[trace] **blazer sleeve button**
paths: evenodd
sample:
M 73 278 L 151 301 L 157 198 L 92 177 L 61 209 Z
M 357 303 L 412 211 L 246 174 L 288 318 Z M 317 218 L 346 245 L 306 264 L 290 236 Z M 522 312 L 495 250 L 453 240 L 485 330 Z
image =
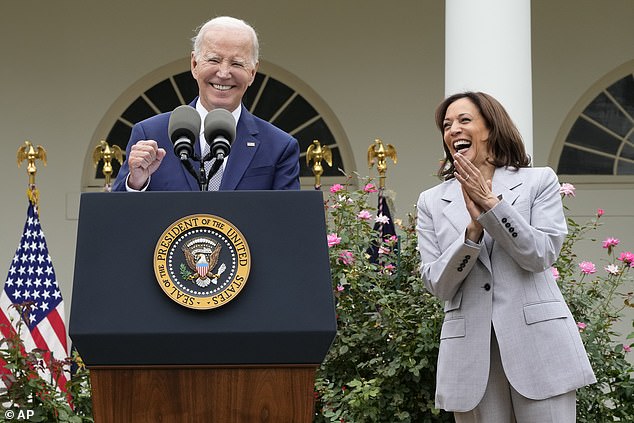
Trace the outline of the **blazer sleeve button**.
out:
M 512 237 L 517 237 L 518 236 L 517 232 L 513 232 L 512 235 Z
M 485 291 L 490 291 L 491 287 L 492 286 L 488 283 L 486 283 L 483 287 Z

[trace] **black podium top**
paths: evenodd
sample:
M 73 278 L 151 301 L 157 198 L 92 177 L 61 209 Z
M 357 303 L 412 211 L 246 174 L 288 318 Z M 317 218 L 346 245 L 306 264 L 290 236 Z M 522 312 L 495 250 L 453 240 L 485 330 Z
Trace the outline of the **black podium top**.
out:
M 81 197 L 69 335 L 87 365 L 204 365 L 229 364 L 321 364 L 336 334 L 336 322 L 328 254 L 322 193 L 317 191 L 236 191 L 232 192 L 154 192 L 132 193 L 84 193 Z M 239 295 L 223 306 L 206 310 L 197 310 L 181 306 L 164 293 L 155 276 L 153 260 L 156 245 L 163 232 L 179 219 L 195 214 L 210 214 L 226 220 L 238 228 L 248 243 L 251 259 L 249 277 Z

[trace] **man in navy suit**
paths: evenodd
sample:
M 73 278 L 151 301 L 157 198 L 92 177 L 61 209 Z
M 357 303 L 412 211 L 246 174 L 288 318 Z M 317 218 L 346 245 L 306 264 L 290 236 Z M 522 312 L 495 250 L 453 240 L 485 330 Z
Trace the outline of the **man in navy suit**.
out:
M 206 22 L 193 40 L 193 50 L 191 54 L 191 72 L 199 87 L 199 95 L 190 105 L 198 111 L 202 122 L 209 111 L 220 108 L 230 111 L 237 122 L 235 139 L 230 152 L 221 169 L 222 177 L 218 190 L 272 190 L 299 189 L 299 146 L 297 140 L 277 127 L 251 114 L 242 104 L 242 97 L 255 78 L 258 66 L 259 47 L 256 31 L 244 21 L 229 17 L 219 17 Z M 163 113 L 135 124 L 126 150 L 127 157 L 118 174 L 112 190 L 125 191 L 136 191 L 199 190 L 199 184 L 196 178 L 188 172 L 173 151 L 173 146 L 168 133 L 169 113 Z M 206 144 L 202 128 L 199 141 L 195 146 L 195 155 L 200 156 Z

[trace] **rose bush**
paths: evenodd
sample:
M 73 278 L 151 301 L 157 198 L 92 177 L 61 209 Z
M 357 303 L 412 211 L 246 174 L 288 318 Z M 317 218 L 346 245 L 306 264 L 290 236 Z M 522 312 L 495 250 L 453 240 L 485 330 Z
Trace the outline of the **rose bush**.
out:
M 598 266 L 591 261 L 578 258 L 575 248 L 579 242 L 586 241 L 594 244 L 598 241 L 590 235 L 601 226 L 601 218 L 606 212 L 602 209 L 598 209 L 594 218 L 582 224 L 577 223 L 574 219 L 568 218 L 569 233 L 565 241 L 559 258 L 553 267 L 553 272 L 574 316 L 597 379 L 597 383 L 577 390 L 577 421 L 590 423 L 619 421 L 624 422 L 634 422 L 634 381 L 632 377 L 634 368 L 625 355 L 631 352 L 631 343 L 616 341 L 622 334 L 616 332 L 614 325 L 624 317 L 624 308 L 633 307 L 632 267 L 634 267 L 634 253 L 620 250 L 620 241 L 613 237 L 606 238 L 598 246 L 606 251 L 602 265 Z M 564 199 L 575 196 L 575 187 L 570 184 L 562 184 L 561 194 Z M 627 341 L 634 338 L 634 332 L 626 336 Z
M 404 226 L 397 223 L 398 235 L 389 234 L 384 237 L 373 228 L 376 223 L 388 223 L 385 215 L 377 214 L 377 208 L 369 204 L 377 190 L 373 184 L 366 181 L 361 189 L 354 189 L 351 183 L 331 186 L 329 199 L 325 202 L 329 232 L 327 237 L 336 307 L 338 328 L 337 335 L 325 361 L 318 371 L 316 382 L 316 422 L 453 422 L 451 414 L 435 409 L 434 404 L 436 361 L 438 350 L 438 336 L 443 318 L 443 311 L 440 302 L 426 292 L 418 270 L 419 259 L 413 217 Z M 377 259 L 373 260 L 368 246 L 377 246 Z
M 76 351 L 72 356 L 58 360 L 46 351 L 39 349 L 27 351 L 20 336 L 25 324 L 20 323 L 16 332 L 10 338 L 0 338 L 0 360 L 4 360 L 4 370 L 0 384 L 0 403 L 5 413 L 0 413 L 0 423 L 20 420 L 28 413 L 28 421 L 51 423 L 80 423 L 93 422 L 91 394 L 89 375 Z M 55 375 L 64 372 L 70 373 L 71 367 L 75 368 L 72 375 L 65 387 L 65 393 L 57 385 Z M 44 368 L 45 359 L 50 361 L 53 377 L 43 378 L 41 372 Z M 28 315 L 28 309 L 33 303 L 14 304 L 20 315 Z

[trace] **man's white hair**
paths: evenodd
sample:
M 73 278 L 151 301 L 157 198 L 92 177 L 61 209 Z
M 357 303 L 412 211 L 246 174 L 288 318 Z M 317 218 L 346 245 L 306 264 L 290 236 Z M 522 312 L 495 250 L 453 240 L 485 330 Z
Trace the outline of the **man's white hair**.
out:
M 234 28 L 243 30 L 249 33 L 252 39 L 252 54 L 253 66 L 259 61 L 259 45 L 257 33 L 253 27 L 243 20 L 227 16 L 220 16 L 209 20 L 200 26 L 196 36 L 192 38 L 194 56 L 199 58 L 205 33 L 212 28 Z

